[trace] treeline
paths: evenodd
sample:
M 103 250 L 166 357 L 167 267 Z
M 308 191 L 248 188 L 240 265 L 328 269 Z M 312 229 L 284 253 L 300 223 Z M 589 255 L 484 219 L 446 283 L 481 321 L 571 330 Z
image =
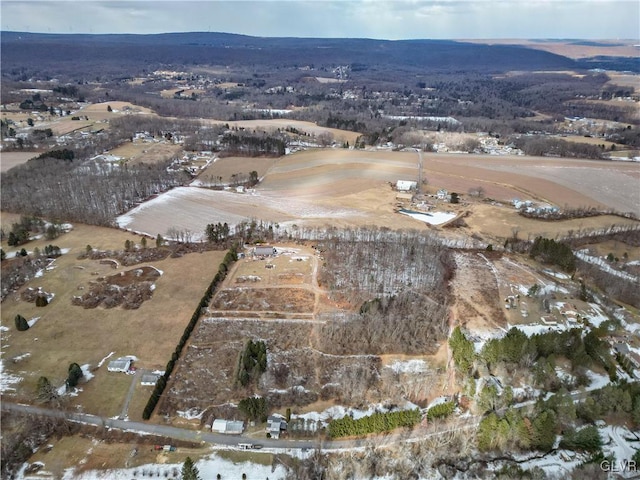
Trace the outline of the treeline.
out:
M 255 157 L 256 156 L 284 156 L 286 147 L 286 139 L 266 134 L 261 135 L 238 132 L 232 133 L 225 133 L 220 140 L 220 144 L 224 147 L 225 153 L 232 155 L 238 155 Z
M 332 438 L 336 438 L 350 436 L 361 436 L 373 433 L 381 433 L 391 431 L 397 428 L 406 427 L 412 427 L 421 421 L 421 415 L 419 409 L 388 412 L 377 412 L 371 415 L 357 419 L 357 420 L 348 415 L 340 419 L 332 420 L 328 426 L 328 435 Z
M 615 381 L 617 377 L 615 360 L 610 353 L 608 345 L 599 337 L 605 333 L 597 329 L 593 329 L 583 336 L 582 329 L 577 328 L 559 332 L 554 331 L 528 336 L 515 327 L 510 329 L 503 338 L 488 340 L 477 355 L 471 347 L 473 345 L 457 327 L 454 331 L 449 342 L 456 366 L 463 375 L 468 376 L 480 365 L 485 365 L 491 373 L 500 365 L 505 365 L 511 368 L 517 367 L 531 371 L 535 385 L 548 391 L 556 391 L 563 387 L 571 387 L 588 384 L 589 380 L 585 373 L 585 368 L 594 364 L 601 366 L 608 372 L 611 380 Z M 559 378 L 555 369 L 555 361 L 556 357 L 563 357 L 571 361 L 571 369 L 574 379 L 564 381 Z
M 187 342 L 201 315 L 205 312 L 218 285 L 225 279 L 229 268 L 237 260 L 237 252 L 234 246 L 227 253 L 219 267 L 218 271 L 212 281 L 207 288 L 184 331 L 165 369 L 164 375 L 159 378 L 151 395 L 145 407 L 142 415 L 144 420 L 148 420 L 151 416 L 166 386 L 172 372 Z
M 530 136 L 521 136 L 513 139 L 514 145 L 523 151 L 525 155 L 536 156 L 545 156 L 569 158 L 577 158 L 600 159 L 604 158 L 604 149 L 597 145 L 584 143 L 566 141 L 557 138 Z
M 153 195 L 182 184 L 188 178 L 183 172 L 169 173 L 166 168 L 168 164 L 163 162 L 130 166 L 116 166 L 109 164 L 93 162 L 83 162 L 77 159 L 57 158 L 55 153 L 53 157 L 43 156 L 13 168 L 2 175 L 0 197 L 4 210 L 32 215 L 80 222 L 97 225 L 112 226 L 116 216 L 123 213 Z
M 532 244 L 529 254 L 529 256 L 542 263 L 557 265 L 565 271 L 570 272 L 575 271 L 576 265 L 576 259 L 570 246 L 565 243 L 541 237 L 537 237 Z

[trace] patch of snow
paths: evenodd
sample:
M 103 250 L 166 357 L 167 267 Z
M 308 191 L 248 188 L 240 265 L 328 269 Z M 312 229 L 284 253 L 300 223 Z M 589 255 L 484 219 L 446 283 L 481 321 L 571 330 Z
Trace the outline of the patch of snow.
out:
M 610 379 L 608 375 L 598 374 L 590 370 L 589 369 L 586 373 L 591 381 L 590 385 L 586 389 L 587 391 L 596 390 L 602 388 L 610 383 Z
M 40 269 L 34 274 L 34 278 L 40 278 L 42 277 L 44 273 L 44 269 Z
M 154 370 L 152 373 L 152 374 L 162 376 L 164 376 L 165 372 L 166 371 Z
M 63 248 L 61 249 L 60 250 L 61 254 L 66 254 L 70 252 L 71 250 L 71 248 Z
M 438 212 L 428 213 L 410 212 L 401 210 L 399 213 L 409 216 L 417 220 L 422 221 L 431 225 L 440 225 L 449 221 L 456 217 L 456 215 L 452 213 Z
M 90 366 L 89 364 L 85 364 L 81 366 L 81 369 L 83 373 L 83 378 L 87 381 L 88 381 L 95 376 L 90 370 Z
M 10 391 L 15 391 L 14 385 L 20 383 L 23 379 L 22 377 L 8 373 L 4 372 L 4 363 L 2 359 L 0 359 L 0 393 L 4 393 Z
M 446 403 L 446 402 L 450 401 L 447 397 L 443 396 L 439 397 L 438 397 L 428 404 L 430 405 L 427 406 L 427 410 L 431 408 L 440 404 Z
M 4 326 L 0 326 L 0 332 L 5 332 L 11 330 L 8 327 Z
M 423 360 L 419 359 L 411 359 L 413 360 L 401 361 L 396 361 L 391 364 L 386 366 L 385 368 L 389 368 L 397 374 L 404 373 L 422 373 L 428 371 L 428 367 L 427 363 Z
M 31 353 L 27 353 L 29 352 L 23 354 L 12 358 L 12 360 L 15 364 L 16 363 L 22 360 L 31 356 Z
M 215 479 L 219 473 L 222 478 L 241 478 L 243 473 L 246 474 L 246 478 L 255 480 L 268 478 L 272 480 L 283 480 L 286 475 L 286 469 L 281 465 L 277 465 L 274 470 L 271 465 L 262 465 L 251 462 L 240 462 L 236 463 L 213 454 L 194 463 L 199 472 L 200 477 L 204 479 Z M 142 477 L 144 471 L 148 472 L 148 476 L 158 478 L 165 478 L 164 472 L 167 472 L 168 478 L 173 478 L 172 473 L 175 469 L 179 473 L 182 469 L 183 463 L 175 464 L 148 464 L 126 469 L 92 470 L 77 473 L 74 468 L 66 469 L 62 480 L 130 480 L 131 478 Z M 27 480 L 22 477 L 17 480 Z
M 545 333 L 552 331 L 562 331 L 568 329 L 562 324 L 553 325 L 535 324 L 521 324 L 519 325 L 513 325 L 508 328 L 516 328 L 521 331 L 526 335 L 530 337 L 536 334 L 540 334 Z
M 98 368 L 102 366 L 106 360 L 110 358 L 115 352 L 111 352 L 101 360 L 97 365 Z
M 600 306 L 594 303 L 588 303 L 594 313 L 593 316 L 590 311 L 585 313 L 589 322 L 596 328 L 600 326 L 604 322 L 608 321 L 609 317 L 603 312 Z
M 199 419 L 201 419 L 204 412 L 204 410 L 200 411 L 196 406 L 185 411 L 177 411 L 178 416 L 179 416 L 188 420 Z
M 41 317 L 34 317 L 26 322 L 28 323 L 28 324 L 30 328 L 34 326 L 38 321 Z

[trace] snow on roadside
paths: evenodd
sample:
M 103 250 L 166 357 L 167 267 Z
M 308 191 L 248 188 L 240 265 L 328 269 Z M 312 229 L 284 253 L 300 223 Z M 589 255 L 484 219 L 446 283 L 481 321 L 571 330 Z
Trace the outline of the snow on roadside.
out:
M 333 406 L 321 412 L 310 412 L 303 414 L 292 414 L 292 419 L 303 419 L 306 421 L 312 421 L 319 422 L 326 426 L 331 419 L 339 419 L 348 415 L 353 417 L 354 419 L 358 419 L 369 416 L 377 412 L 384 412 L 404 410 L 411 410 L 419 407 L 410 402 L 406 402 L 402 407 L 396 407 L 392 409 L 380 403 L 371 405 L 365 410 L 341 406 Z

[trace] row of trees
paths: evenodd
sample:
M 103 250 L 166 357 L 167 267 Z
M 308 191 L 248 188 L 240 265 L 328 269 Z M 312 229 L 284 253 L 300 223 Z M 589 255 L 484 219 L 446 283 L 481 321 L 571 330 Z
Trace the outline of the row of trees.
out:
M 183 334 L 166 366 L 164 375 L 159 378 L 149 399 L 143 411 L 143 419 L 147 420 L 150 418 L 166 386 L 172 372 L 184 348 L 200 317 L 206 310 L 217 287 L 225 278 L 229 268 L 237 260 L 237 252 L 234 246 L 227 253 L 219 267 L 215 276 L 207 288 L 184 331 Z
M 405 410 L 390 412 L 377 412 L 371 415 L 356 419 L 348 415 L 340 419 L 336 419 L 331 421 L 328 426 L 328 434 L 332 438 L 351 436 L 361 436 L 373 433 L 381 433 L 386 432 L 403 427 L 412 427 L 421 421 L 421 412 L 417 409 L 412 410 Z

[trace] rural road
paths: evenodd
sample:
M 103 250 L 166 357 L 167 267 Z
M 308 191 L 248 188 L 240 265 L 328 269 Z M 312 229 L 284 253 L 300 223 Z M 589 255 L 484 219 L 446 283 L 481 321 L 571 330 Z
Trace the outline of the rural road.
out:
M 207 431 L 192 430 L 157 424 L 122 420 L 115 418 L 107 418 L 89 414 L 63 411 L 2 401 L 1 409 L 6 411 L 45 416 L 62 419 L 66 419 L 74 422 L 122 430 L 168 437 L 193 442 L 204 442 L 217 445 L 236 446 L 239 442 L 252 443 L 258 443 L 267 448 L 300 449 L 312 449 L 320 447 L 324 450 L 334 450 L 363 447 L 376 442 L 387 444 L 424 439 L 463 429 L 476 428 L 479 423 L 479 419 L 473 419 L 463 425 L 452 428 L 430 432 L 420 429 L 400 434 L 379 435 L 374 438 L 323 442 L 319 439 L 307 440 L 281 439 L 277 440 L 265 438 L 258 440 L 245 435 L 230 435 L 217 434 Z

